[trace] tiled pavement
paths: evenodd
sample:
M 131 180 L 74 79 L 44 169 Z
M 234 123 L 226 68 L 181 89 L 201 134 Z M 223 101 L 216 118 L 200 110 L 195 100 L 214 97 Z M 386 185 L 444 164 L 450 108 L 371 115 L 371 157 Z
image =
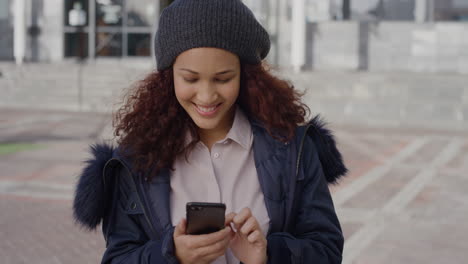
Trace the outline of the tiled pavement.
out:
M 414 263 L 466 263 L 468 244 L 465 239 L 468 232 L 468 135 L 461 132 L 393 129 L 341 126 L 333 125 L 334 130 L 347 164 L 351 172 L 339 185 L 331 187 L 337 212 L 341 221 L 346 239 L 343 263 L 367 264 Z M 111 139 L 110 116 L 102 114 L 38 110 L 20 110 L 0 108 L 0 143 L 10 142 L 37 143 L 36 149 L 0 156 L 0 263 L 8 264 L 31 263 L 98 263 L 104 249 L 104 241 L 99 231 L 89 233 L 75 226 L 72 219 L 71 203 L 75 180 L 82 166 L 81 162 L 87 158 L 87 145 L 92 142 Z

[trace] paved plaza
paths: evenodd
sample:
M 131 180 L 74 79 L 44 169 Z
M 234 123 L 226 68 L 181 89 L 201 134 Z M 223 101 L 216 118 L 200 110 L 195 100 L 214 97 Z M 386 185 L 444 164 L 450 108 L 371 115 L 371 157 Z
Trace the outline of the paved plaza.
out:
M 343 264 L 435 263 L 466 263 L 468 244 L 465 239 L 468 232 L 468 134 L 462 132 L 425 130 L 421 129 L 391 129 L 331 124 L 350 171 L 349 175 L 338 185 L 331 188 L 335 204 L 346 238 Z M 63 263 L 98 263 L 105 246 L 100 230 L 93 232 L 83 231 L 73 223 L 71 207 L 75 182 L 85 159 L 89 157 L 87 152 L 89 143 L 111 139 L 111 116 L 106 114 L 68 112 L 53 110 L 15 109 L 2 107 L 0 111 L 0 147 L 10 143 L 27 144 L 23 150 L 0 152 L 0 211 L 0 264 L 34 263 L 38 264 Z

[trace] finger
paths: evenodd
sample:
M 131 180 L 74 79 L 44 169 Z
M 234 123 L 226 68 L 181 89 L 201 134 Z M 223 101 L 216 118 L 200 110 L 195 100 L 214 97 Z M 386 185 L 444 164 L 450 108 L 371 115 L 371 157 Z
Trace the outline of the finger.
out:
M 230 226 L 232 230 L 231 231 L 232 235 L 235 235 L 235 232 L 237 232 L 237 230 L 234 225 L 233 222 L 233 220 L 236 215 L 236 214 L 232 212 L 228 214 L 225 217 L 225 226 Z
M 174 233 L 174 237 L 179 237 L 177 236 L 185 235 L 186 229 L 186 222 L 185 218 L 182 218 L 179 222 L 175 228 Z
M 254 231 L 259 228 L 257 220 L 252 216 L 247 220 L 241 228 L 240 230 L 241 234 L 247 236 Z
M 194 248 L 199 248 L 211 245 L 223 240 L 223 239 L 227 239 L 231 237 L 231 228 L 228 226 L 223 229 L 219 231 L 213 233 L 201 235 L 191 235 L 192 242 L 194 246 Z
M 223 256 L 226 252 L 227 246 L 226 249 L 222 251 L 215 252 L 204 256 L 203 258 L 203 262 L 207 263 L 211 263 L 215 262 L 215 260 L 221 256 Z
M 202 261 L 204 262 L 202 263 L 212 263 L 218 258 L 223 255 L 225 254 L 222 253 L 215 253 L 208 255 L 204 256 Z
M 226 226 L 230 224 L 233 220 L 236 215 L 234 212 L 232 212 L 228 214 L 225 217 L 225 224 Z
M 245 208 L 241 210 L 241 212 L 234 217 L 233 222 L 234 223 L 237 230 L 239 230 L 242 226 L 246 220 L 252 216 L 251 211 L 249 208 Z
M 256 230 L 250 234 L 247 238 L 247 240 L 251 243 L 260 242 L 262 241 L 261 236 L 261 232 L 258 230 Z
M 211 255 L 219 256 L 223 255 L 228 247 L 230 242 L 230 238 L 228 237 L 215 243 L 207 246 L 203 247 L 197 249 L 199 255 L 203 257 L 207 257 Z

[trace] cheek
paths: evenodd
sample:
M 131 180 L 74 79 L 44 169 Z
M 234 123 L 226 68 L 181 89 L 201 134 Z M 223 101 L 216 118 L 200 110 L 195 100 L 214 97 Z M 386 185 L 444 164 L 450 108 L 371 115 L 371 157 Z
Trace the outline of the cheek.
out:
M 193 97 L 194 93 L 194 89 L 190 87 L 179 82 L 174 82 L 175 93 L 178 101 L 181 103 L 184 101 L 190 100 Z
M 224 91 L 226 91 L 226 92 L 224 96 L 225 98 L 233 101 L 237 100 L 238 94 L 239 96 L 240 87 L 240 83 L 237 83 L 233 85 Z

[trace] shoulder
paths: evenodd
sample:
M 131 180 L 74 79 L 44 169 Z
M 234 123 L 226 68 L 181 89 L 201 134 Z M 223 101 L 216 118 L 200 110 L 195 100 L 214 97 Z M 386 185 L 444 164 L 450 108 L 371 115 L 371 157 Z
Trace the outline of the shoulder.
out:
M 296 133 L 295 140 L 298 147 L 298 151 L 306 154 L 316 156 L 319 160 L 328 183 L 337 183 L 337 181 L 347 173 L 347 169 L 344 163 L 342 155 L 337 147 L 335 138 L 332 131 L 327 126 L 326 122 L 318 115 L 317 115 L 304 125 L 297 128 Z
M 75 221 L 85 228 L 88 229 L 95 229 L 105 215 L 108 198 L 111 194 L 105 189 L 108 189 L 109 182 L 106 183 L 104 172 L 107 168 L 111 167 L 115 170 L 116 166 L 112 162 L 118 154 L 118 148 L 108 144 L 102 143 L 98 143 L 90 145 L 90 155 L 91 157 L 84 162 L 84 166 L 79 176 L 75 190 L 75 194 L 73 204 L 73 212 Z M 106 175 L 113 173 L 106 173 Z
M 255 145 L 264 152 L 271 153 L 281 153 L 287 149 L 287 145 L 294 151 L 303 156 L 299 157 L 299 163 L 304 164 L 304 160 L 318 159 L 320 163 L 328 183 L 335 183 L 348 172 L 341 154 L 337 147 L 335 139 L 331 130 L 327 128 L 326 122 L 318 115 L 304 125 L 297 127 L 294 136 L 289 143 L 295 144 L 285 144 L 271 136 L 269 134 L 261 123 L 255 120 L 251 120 L 253 130 L 256 142 Z M 310 159 L 305 158 L 306 154 Z

